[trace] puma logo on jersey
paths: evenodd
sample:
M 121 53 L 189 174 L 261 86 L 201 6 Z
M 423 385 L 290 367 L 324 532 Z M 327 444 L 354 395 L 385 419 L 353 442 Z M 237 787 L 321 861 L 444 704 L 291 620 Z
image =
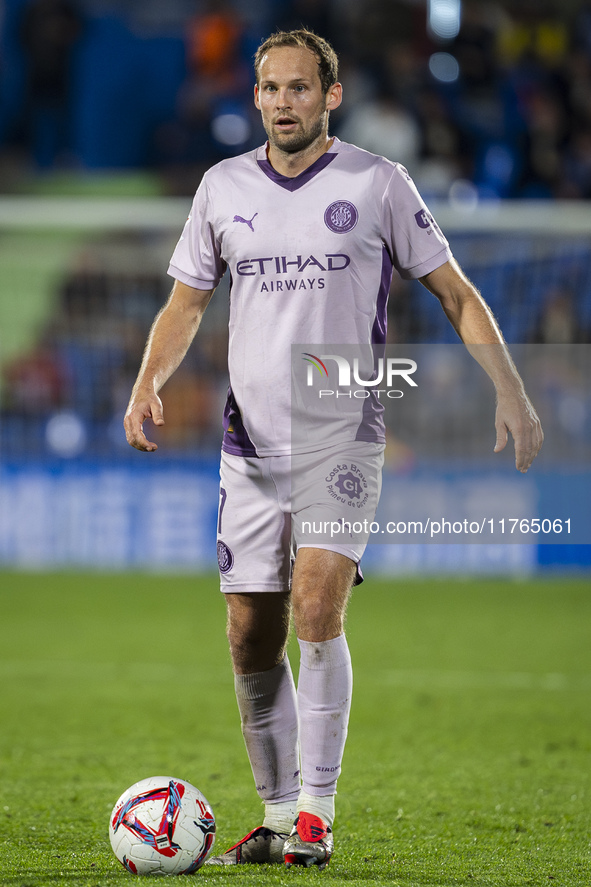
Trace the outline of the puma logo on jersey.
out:
M 233 220 L 236 224 L 236 222 L 245 224 L 249 227 L 252 232 L 254 232 L 253 222 L 254 218 L 259 214 L 255 213 L 252 218 L 248 220 L 238 215 L 235 215 Z

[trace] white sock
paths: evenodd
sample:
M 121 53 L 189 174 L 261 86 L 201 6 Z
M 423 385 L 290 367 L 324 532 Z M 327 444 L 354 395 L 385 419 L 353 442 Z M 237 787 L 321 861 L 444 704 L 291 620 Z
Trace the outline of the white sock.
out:
M 305 812 L 313 814 L 321 818 L 326 824 L 332 828 L 334 822 L 335 812 L 335 795 L 321 796 L 313 796 L 302 790 L 297 802 L 296 813 Z
M 297 694 L 299 719 L 303 790 L 308 796 L 324 798 L 335 794 L 347 734 L 352 692 L 352 676 L 351 659 L 346 639 L 344 634 L 336 638 L 323 642 L 306 642 L 298 639 L 301 652 L 301 659 Z
M 300 789 L 297 708 L 295 686 L 288 658 L 285 656 L 281 664 L 270 670 L 248 675 L 235 675 L 235 690 L 241 718 L 242 730 L 258 794 L 265 803 L 296 802 Z
M 284 835 L 290 833 L 297 814 L 295 801 L 290 801 L 271 804 L 265 804 L 265 815 L 262 825 Z

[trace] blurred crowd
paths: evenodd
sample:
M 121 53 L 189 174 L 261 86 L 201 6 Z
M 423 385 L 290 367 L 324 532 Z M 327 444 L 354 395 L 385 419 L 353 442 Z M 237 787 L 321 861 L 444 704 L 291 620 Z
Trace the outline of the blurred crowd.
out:
M 165 300 L 173 281 L 166 277 L 163 250 L 170 249 L 169 238 L 120 235 L 89 238 L 57 281 L 53 309 L 47 321 L 43 324 L 32 347 L 3 364 L 0 380 L 2 384 L 0 434 L 4 455 L 46 455 L 77 456 L 88 452 L 97 455 L 127 450 L 122 424 L 123 415 L 139 365 L 150 324 Z M 188 447 L 213 448 L 218 446 L 220 419 L 227 386 L 227 302 L 224 298 L 225 281 L 204 323 L 204 334 L 166 386 L 166 426 L 159 438 L 175 453 Z
M 34 169 L 144 166 L 159 171 L 168 190 L 191 194 L 203 170 L 221 158 L 251 148 L 265 138 L 252 103 L 252 57 L 259 40 L 274 29 L 307 26 L 331 40 L 340 54 L 345 103 L 333 118 L 333 133 L 407 165 L 426 196 L 446 197 L 457 180 L 472 180 L 482 197 L 581 198 L 591 197 L 591 3 L 557 0 L 462 0 L 460 33 L 444 40 L 428 32 L 426 0 L 167 0 L 166 4 L 145 0 L 0 0 L 3 34 L 0 67 L 0 156 L 17 158 Z

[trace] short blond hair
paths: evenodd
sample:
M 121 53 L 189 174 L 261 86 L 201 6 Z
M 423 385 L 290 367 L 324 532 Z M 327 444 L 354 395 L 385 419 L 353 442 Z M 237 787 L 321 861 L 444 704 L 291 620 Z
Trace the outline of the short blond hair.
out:
M 299 47 L 309 49 L 317 58 L 322 91 L 326 95 L 328 91 L 338 80 L 338 58 L 333 48 L 325 39 L 306 29 L 288 31 L 279 31 L 273 34 L 260 44 L 255 55 L 254 66 L 257 83 L 259 82 L 259 76 L 260 68 L 263 58 L 269 50 L 281 47 Z

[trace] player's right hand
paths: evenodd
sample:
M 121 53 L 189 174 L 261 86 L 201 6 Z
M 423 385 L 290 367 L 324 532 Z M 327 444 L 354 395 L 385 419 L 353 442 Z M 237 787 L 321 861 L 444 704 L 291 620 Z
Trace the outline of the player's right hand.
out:
M 144 433 L 143 424 L 146 419 L 151 419 L 154 424 L 161 427 L 164 423 L 162 402 L 156 393 L 148 396 L 140 396 L 132 397 L 127 409 L 124 420 L 124 426 L 128 443 L 136 449 L 147 452 L 152 452 L 158 449 L 157 444 L 148 440 Z

